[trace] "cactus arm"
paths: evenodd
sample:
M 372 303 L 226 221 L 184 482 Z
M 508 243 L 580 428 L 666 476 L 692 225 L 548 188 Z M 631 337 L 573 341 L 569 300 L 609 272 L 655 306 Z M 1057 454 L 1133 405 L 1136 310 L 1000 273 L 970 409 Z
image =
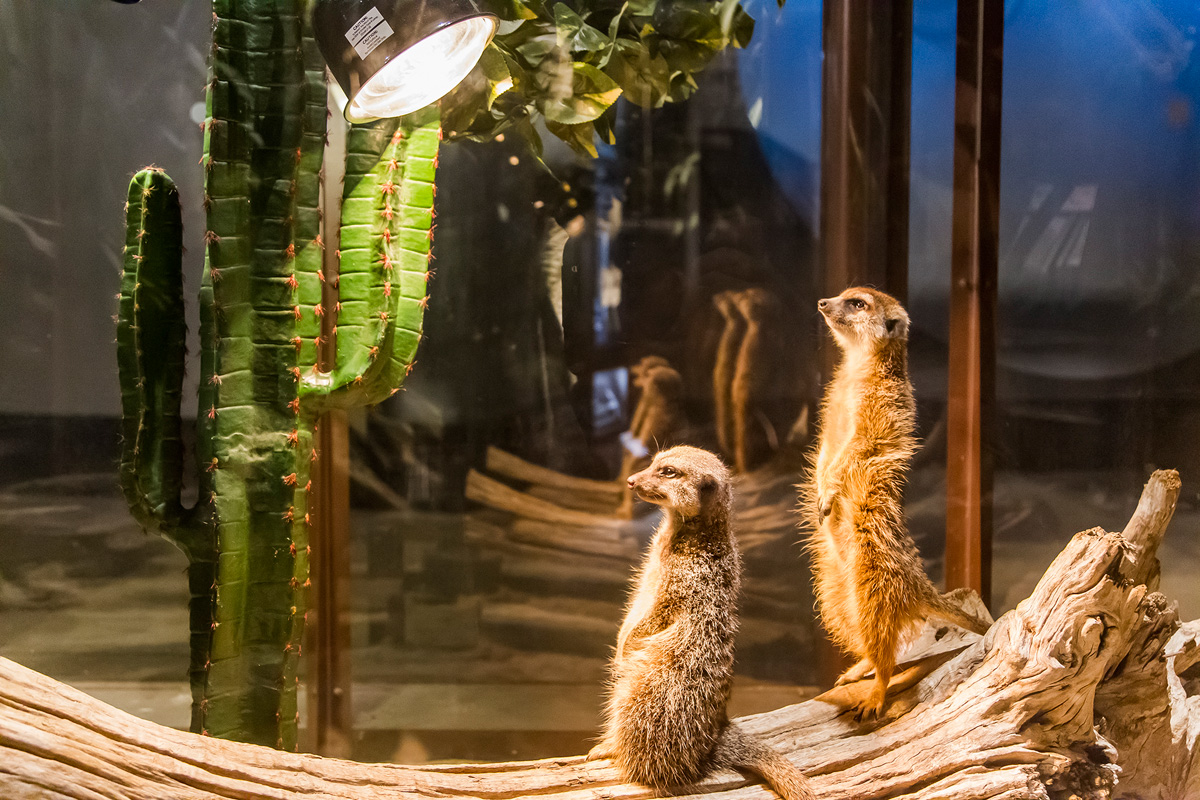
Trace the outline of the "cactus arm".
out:
M 386 293 L 391 290 L 378 246 L 389 223 L 382 215 L 385 195 L 383 187 L 403 166 L 403 143 L 397 120 L 382 120 L 374 123 L 352 126 L 348 133 L 346 147 L 347 152 L 336 283 L 339 302 L 330 310 L 336 321 L 336 369 L 324 379 L 336 382 L 349 380 L 367 370 L 371 360 L 369 351 L 359 344 L 378 336 L 391 301 Z
M 304 378 L 300 389 L 308 409 L 317 414 L 329 407 L 346 407 L 378 403 L 396 390 L 411 366 L 421 334 L 432 245 L 434 186 L 440 131 L 436 106 L 404 119 L 378 161 L 353 184 L 348 176 L 342 223 L 341 271 L 339 276 L 338 363 L 334 371 Z M 348 159 L 347 175 L 353 174 L 355 158 Z
M 187 552 L 190 543 L 179 525 L 181 514 L 182 453 L 180 412 L 186 331 L 182 290 L 182 228 L 179 196 L 174 182 L 161 170 L 149 168 L 138 173 L 130 183 L 126 217 L 127 229 L 117 335 L 123 418 L 123 444 L 120 472 L 123 490 L 135 519 L 146 529 L 164 535 Z

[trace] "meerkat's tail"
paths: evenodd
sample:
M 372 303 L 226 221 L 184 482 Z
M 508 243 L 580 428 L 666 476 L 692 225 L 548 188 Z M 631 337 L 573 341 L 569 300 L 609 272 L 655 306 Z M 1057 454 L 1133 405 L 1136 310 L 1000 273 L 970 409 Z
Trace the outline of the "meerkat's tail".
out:
M 730 723 L 723 732 L 714 751 L 714 760 L 717 766 L 751 771 L 762 777 L 769 786 L 785 800 L 816 800 L 808 779 L 790 761 L 762 741 L 740 729 L 736 723 Z
M 939 618 L 981 635 L 986 634 L 990 627 L 990 623 L 960 608 L 953 600 L 953 592 L 948 596 L 935 593 L 932 599 L 928 600 L 929 616 Z

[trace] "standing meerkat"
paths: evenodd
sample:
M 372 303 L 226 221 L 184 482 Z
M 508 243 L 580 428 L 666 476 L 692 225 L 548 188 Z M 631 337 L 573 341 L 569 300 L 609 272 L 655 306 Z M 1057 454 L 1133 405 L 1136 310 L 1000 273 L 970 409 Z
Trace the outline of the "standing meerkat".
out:
M 778 449 L 779 441 L 768 412 L 778 393 L 777 387 L 782 366 L 778 348 L 780 303 L 767 289 L 755 287 L 734 295 L 733 302 L 746 323 L 729 389 L 733 434 L 734 462 L 738 473 L 746 473 L 763 461 L 771 451 Z
M 719 450 L 726 456 L 733 456 L 735 435 L 731 405 L 731 389 L 742 339 L 746 330 L 746 321 L 739 310 L 735 301 L 736 291 L 724 291 L 713 296 L 713 304 L 724 320 L 724 326 L 717 347 L 713 371 L 714 412 L 716 432 Z
M 939 594 L 925 573 L 916 547 L 908 532 L 901 502 L 909 463 L 916 449 L 914 397 L 907 370 L 908 314 L 896 299 L 874 289 L 855 287 L 817 304 L 843 355 L 822 403 L 816 463 L 801 495 L 803 516 L 809 528 L 817 599 L 822 622 L 837 644 L 863 660 L 839 679 L 840 683 L 875 669 L 876 680 L 871 694 L 856 705 L 857 717 L 874 716 L 882 710 L 898 648 L 924 618 L 937 617 L 982 634 L 989 626 Z
M 812 800 L 813 796 L 802 773 L 783 756 L 727 719 L 727 705 L 732 683 L 741 565 L 731 527 L 732 491 L 729 472 L 716 455 L 687 445 L 659 452 L 649 467 L 629 478 L 629 485 L 644 499 L 663 507 L 665 512 L 642 565 L 619 634 L 611 668 L 611 686 L 604 737 L 587 759 L 613 758 L 623 779 L 665 790 L 693 785 L 715 768 L 747 769 L 762 776 L 785 800 Z

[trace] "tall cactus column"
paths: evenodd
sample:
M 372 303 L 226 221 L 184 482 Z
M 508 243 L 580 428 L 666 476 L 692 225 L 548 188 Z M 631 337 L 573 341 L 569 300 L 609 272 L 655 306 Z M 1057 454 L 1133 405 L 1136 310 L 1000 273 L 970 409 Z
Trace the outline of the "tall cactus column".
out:
M 344 207 L 340 276 L 325 276 L 320 269 L 319 169 L 324 130 L 323 80 L 303 31 L 303 1 L 217 0 L 205 136 L 205 270 L 201 290 L 201 374 L 196 453 L 199 499 L 191 510 L 180 507 L 182 472 L 179 409 L 183 363 L 181 248 L 178 196 L 169 178 L 155 170 L 142 171 L 131 184 L 126 255 L 118 329 L 125 435 L 121 477 L 132 511 L 142 525 L 169 538 L 185 551 L 190 562 L 193 729 L 201 733 L 291 749 L 297 738 L 296 687 L 308 583 L 308 507 L 315 421 L 325 410 L 377 402 L 395 391 L 410 366 L 420 337 L 433 226 L 433 183 L 439 135 L 436 112 L 352 130 Z M 318 366 L 322 316 L 335 316 L 337 363 L 327 372 Z M 332 309 L 320 299 L 325 280 L 337 281 Z

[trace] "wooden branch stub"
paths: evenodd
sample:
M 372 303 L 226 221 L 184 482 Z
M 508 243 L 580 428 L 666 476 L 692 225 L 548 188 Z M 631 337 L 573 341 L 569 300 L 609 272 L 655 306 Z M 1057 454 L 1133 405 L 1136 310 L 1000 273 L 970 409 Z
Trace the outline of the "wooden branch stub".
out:
M 1146 584 L 1152 589 L 1158 589 L 1160 565 L 1156 554 L 1170 520 L 1174 512 L 1181 485 L 1178 473 L 1173 470 L 1159 470 L 1154 472 L 1145 486 L 1137 507 L 1121 535 L 1128 544 L 1127 563 L 1122 570 L 1123 575 L 1132 582 Z
M 1123 535 L 1094 529 L 1077 534 L 1045 573 L 1031 596 L 999 620 L 983 638 L 962 632 L 926 630 L 903 661 L 881 720 L 860 725 L 844 710 L 854 683 L 813 700 L 742 720 L 743 727 L 765 738 L 809 775 L 821 800 L 1110 800 L 1121 797 L 1178 800 L 1200 797 L 1200 622 L 1178 628 L 1173 605 L 1134 578 L 1154 579 L 1153 560 L 1179 491 L 1175 473 L 1155 473 Z M 620 783 L 608 762 L 584 763 L 581 756 L 524 763 L 414 767 L 357 763 L 282 752 L 191 735 L 144 722 L 6 660 L 0 658 L 0 796 L 6 800 L 88 798 L 218 800 L 272 798 L 283 800 L 463 797 L 512 800 L 641 800 L 652 795 L 644 788 Z M 697 789 L 723 800 L 767 800 L 774 796 L 761 785 L 740 775 L 719 772 Z

